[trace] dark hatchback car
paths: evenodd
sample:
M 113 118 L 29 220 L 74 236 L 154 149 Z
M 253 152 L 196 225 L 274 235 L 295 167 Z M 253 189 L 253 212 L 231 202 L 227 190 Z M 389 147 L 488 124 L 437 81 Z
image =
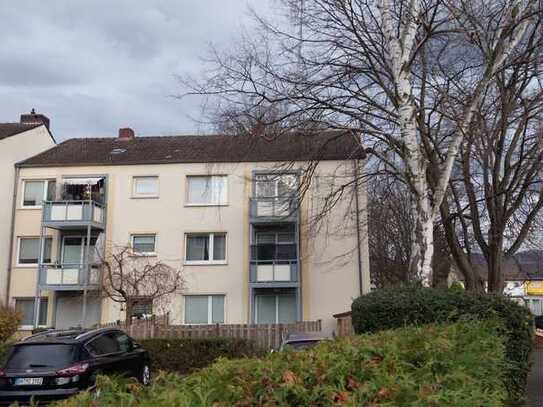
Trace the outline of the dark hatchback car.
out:
M 50 331 L 34 335 L 13 345 L 0 372 L 0 405 L 8 405 L 16 401 L 23 404 L 30 402 L 31 398 L 40 403 L 66 398 L 86 389 L 93 389 L 97 374 L 121 375 L 136 378 L 145 385 L 150 382 L 150 362 L 148 353 L 123 331 L 107 328 L 94 330 Z

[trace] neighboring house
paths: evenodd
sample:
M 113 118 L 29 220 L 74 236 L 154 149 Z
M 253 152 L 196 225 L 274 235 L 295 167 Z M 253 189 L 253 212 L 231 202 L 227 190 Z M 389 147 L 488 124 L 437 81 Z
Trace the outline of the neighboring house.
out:
M 523 301 L 535 315 L 543 315 L 543 251 L 533 250 L 528 250 L 520 252 L 505 260 L 503 267 L 505 285 L 504 290 L 504 294 Z M 476 253 L 472 255 L 472 262 L 478 271 L 486 285 L 488 280 L 488 272 L 486 260 L 482 254 Z M 455 273 L 456 277 L 460 273 Z M 460 276 L 459 280 L 463 280 Z
M 7 297 L 7 284 L 10 265 L 10 233 L 13 215 L 13 188 L 16 177 L 15 163 L 26 159 L 54 146 L 55 142 L 49 130 L 49 119 L 44 116 L 33 111 L 29 114 L 21 114 L 19 122 L 9 123 L 0 123 L 0 183 L 1 187 L 0 192 L 0 301 L 4 302 Z
M 360 165 L 365 153 L 354 135 L 325 132 L 318 135 L 286 134 L 269 139 L 262 137 L 209 135 L 205 136 L 136 137 L 131 129 L 120 129 L 118 138 L 72 139 L 19 164 L 20 178 L 17 189 L 10 299 L 27 307 L 26 324 L 34 319 L 35 312 L 32 306 L 38 287 L 40 299 L 39 324 L 64 328 L 81 324 L 87 326 L 124 319 L 123 310 L 99 294 L 99 273 L 88 256 L 96 242 L 130 243 L 136 252 L 184 269 L 186 285 L 168 306 L 171 322 L 182 324 L 222 323 L 271 323 L 322 319 L 325 331 L 335 328 L 332 315 L 349 308 L 354 297 L 370 289 L 366 222 L 354 207 L 365 208 L 366 198 L 362 186 L 353 182 L 354 167 Z M 348 185 L 331 208 L 328 197 L 333 185 Z M 142 315 L 153 312 L 153 304 L 140 301 Z M 312 182 L 302 184 L 304 167 L 313 172 Z M 328 210 L 324 219 L 317 224 L 313 220 L 323 213 L 323 208 Z M 299 190 L 307 191 L 300 201 Z

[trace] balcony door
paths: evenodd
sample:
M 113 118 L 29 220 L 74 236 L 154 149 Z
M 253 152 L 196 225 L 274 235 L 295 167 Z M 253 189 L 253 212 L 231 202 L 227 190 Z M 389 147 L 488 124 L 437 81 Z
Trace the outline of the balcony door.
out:
M 280 294 L 274 295 L 264 294 L 255 296 L 255 308 L 256 324 L 263 324 L 286 323 L 292 323 L 296 322 L 297 317 L 297 303 L 295 294 Z
M 86 237 L 82 236 L 66 236 L 63 238 L 62 253 L 62 265 L 81 265 L 85 263 L 86 259 Z M 90 246 L 91 256 L 94 251 L 94 247 L 96 243 L 96 237 L 91 237 Z

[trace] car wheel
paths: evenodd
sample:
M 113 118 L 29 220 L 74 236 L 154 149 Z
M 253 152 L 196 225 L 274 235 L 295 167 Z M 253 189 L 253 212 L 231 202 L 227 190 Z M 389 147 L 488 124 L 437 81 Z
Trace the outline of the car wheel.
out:
M 151 380 L 151 372 L 149 364 L 146 363 L 143 367 L 141 373 L 140 382 L 144 385 L 146 386 L 150 384 Z

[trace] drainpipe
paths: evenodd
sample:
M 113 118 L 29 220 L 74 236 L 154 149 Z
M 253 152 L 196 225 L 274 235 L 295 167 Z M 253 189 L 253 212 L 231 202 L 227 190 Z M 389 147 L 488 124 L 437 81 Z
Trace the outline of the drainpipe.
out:
M 357 245 L 357 258 L 358 266 L 359 288 L 359 296 L 363 295 L 363 279 L 362 264 L 361 241 L 360 214 L 359 211 L 360 207 L 359 198 L 359 169 L 358 160 L 353 160 L 353 165 L 355 181 L 354 183 L 355 199 L 356 221 Z
M 17 190 L 20 170 L 19 167 L 15 166 L 15 170 L 13 188 L 13 198 L 11 215 L 10 226 L 10 237 L 8 258 L 7 271 L 7 283 L 5 291 L 5 305 L 8 306 L 9 302 L 10 289 L 12 269 L 13 255 L 14 243 L 15 221 L 16 210 L 17 200 Z

